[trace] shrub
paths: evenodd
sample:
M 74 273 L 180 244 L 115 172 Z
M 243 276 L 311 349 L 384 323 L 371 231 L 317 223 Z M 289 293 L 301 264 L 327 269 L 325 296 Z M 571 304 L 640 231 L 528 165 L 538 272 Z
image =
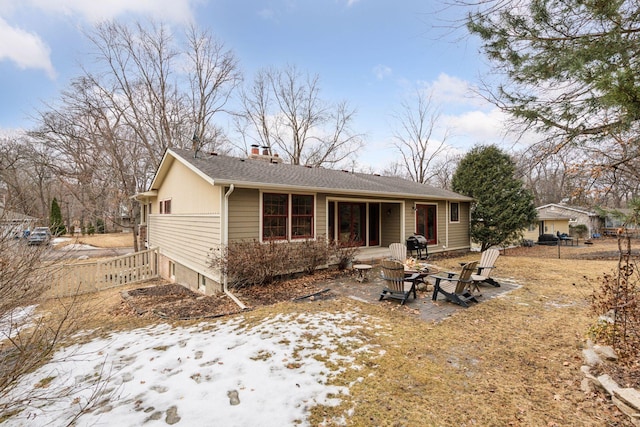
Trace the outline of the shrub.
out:
M 280 277 L 302 272 L 309 274 L 313 273 L 317 268 L 328 263 L 332 254 L 332 246 L 327 244 L 326 240 L 322 238 L 315 240 L 308 240 L 297 242 L 279 242 L 271 241 L 263 243 L 256 240 L 231 242 L 228 246 L 212 249 L 210 253 L 209 264 L 212 268 L 219 269 L 228 276 L 228 286 L 237 288 L 247 286 L 268 284 Z
M 574 235 L 580 238 L 584 238 L 587 233 L 588 229 L 586 225 L 584 224 L 578 224 L 574 226 L 569 226 L 569 231 L 571 235 Z
M 47 394 L 35 388 L 19 387 L 21 379 L 45 363 L 51 356 L 59 344 L 75 334 L 80 323 L 80 316 L 86 309 L 80 307 L 76 299 L 61 301 L 50 300 L 48 304 L 49 310 L 34 309 L 45 300 L 46 292 L 52 285 L 56 265 L 46 258 L 50 250 L 46 245 L 35 247 L 28 246 L 14 240 L 12 235 L 0 233 L 0 317 L 2 325 L 0 363 L 0 423 L 15 425 L 32 422 L 31 415 L 27 409 L 31 407 L 44 407 L 45 402 L 52 396 L 73 396 L 80 390 L 72 384 L 54 390 L 44 379 L 41 384 L 49 389 Z M 104 383 L 102 378 L 96 378 L 96 391 L 88 400 L 77 405 L 78 413 L 89 409 L 93 403 L 103 399 L 97 391 Z M 73 420 L 60 420 L 60 425 L 73 425 Z M 0 221 L 6 220 L 0 210 Z
M 350 240 L 345 242 L 333 242 L 332 244 L 334 256 L 337 262 L 337 267 L 341 270 L 348 268 L 350 264 L 354 261 L 359 249 L 358 243 L 353 240 Z
M 595 340 L 612 346 L 617 352 L 621 362 L 627 364 L 637 361 L 640 356 L 640 272 L 636 267 L 636 262 L 631 257 L 631 248 L 630 237 L 618 236 L 619 258 L 617 269 L 613 273 L 604 275 L 600 280 L 601 282 L 594 292 L 592 299 L 592 310 L 599 318 L 597 323 L 591 330 Z
M 296 261 L 298 261 L 294 264 L 308 274 L 313 274 L 318 267 L 328 264 L 333 252 L 332 245 L 328 244 L 324 238 L 316 240 L 309 240 L 303 243 L 301 248 L 296 242 L 291 244 L 299 247 L 294 248 Z

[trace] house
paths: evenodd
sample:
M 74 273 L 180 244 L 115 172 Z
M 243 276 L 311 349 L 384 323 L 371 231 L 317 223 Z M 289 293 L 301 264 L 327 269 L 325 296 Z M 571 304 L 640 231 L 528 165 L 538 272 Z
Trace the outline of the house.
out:
M 4 206 L 0 205 L 0 237 L 13 236 L 19 237 L 22 236 L 24 231 L 32 228 L 36 223 L 37 219 L 28 215 L 4 209 Z
M 543 234 L 551 234 L 555 235 L 558 233 L 564 233 L 569 234 L 569 225 L 571 217 L 561 212 L 546 211 L 536 208 L 538 211 L 538 221 L 536 224 L 532 224 L 524 233 L 523 239 L 537 241 L 539 236 Z
M 539 220 L 538 227 L 538 234 L 556 234 L 557 232 L 569 234 L 571 228 L 581 224 L 585 225 L 587 228 L 586 236 L 591 236 L 595 233 L 600 233 L 603 226 L 603 218 L 595 211 L 587 208 L 571 206 L 563 204 L 548 204 L 536 208 Z
M 141 204 L 140 236 L 148 247 L 159 247 L 159 270 L 162 276 L 208 294 L 221 291 L 224 277 L 208 266 L 210 249 L 236 241 L 255 240 L 261 242 L 273 240 L 304 243 L 308 239 L 351 240 L 361 247 L 361 252 L 381 255 L 391 242 L 403 242 L 414 233 L 426 236 L 429 252 L 464 250 L 470 247 L 469 227 L 471 198 L 448 191 L 398 178 L 315 167 L 286 164 L 276 156 L 253 153 L 246 158 L 241 158 L 170 148 L 165 154 L 148 190 L 135 196 Z
M 602 234 L 612 236 L 616 236 L 620 230 L 624 230 L 626 233 L 636 237 L 640 237 L 640 228 L 638 224 L 635 224 L 626 220 L 627 217 L 634 217 L 635 213 L 633 209 L 629 208 L 618 208 L 614 209 L 603 209 L 602 212 L 604 216 L 604 224 L 602 230 Z

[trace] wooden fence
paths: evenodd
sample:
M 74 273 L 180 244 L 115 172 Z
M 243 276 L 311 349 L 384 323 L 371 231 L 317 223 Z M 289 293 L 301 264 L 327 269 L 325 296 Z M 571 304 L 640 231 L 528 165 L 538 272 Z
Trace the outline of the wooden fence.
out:
M 56 265 L 50 272 L 51 288 L 46 294 L 50 297 L 63 297 L 100 291 L 123 285 L 142 281 L 158 277 L 158 252 L 157 247 L 143 251 L 104 260 L 89 262 Z

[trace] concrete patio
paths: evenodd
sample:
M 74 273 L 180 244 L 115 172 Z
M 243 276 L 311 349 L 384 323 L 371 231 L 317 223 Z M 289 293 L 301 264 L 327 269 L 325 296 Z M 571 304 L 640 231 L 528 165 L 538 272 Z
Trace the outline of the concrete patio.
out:
M 343 275 L 326 283 L 326 287 L 337 294 L 368 303 L 377 304 L 387 304 L 400 307 L 400 301 L 392 299 L 386 299 L 379 301 L 380 293 L 384 286 L 384 281 L 381 277 L 381 268 L 378 261 L 374 259 L 365 260 L 373 267 L 367 274 L 367 280 L 360 282 L 356 280 L 358 276 L 357 271 Z M 425 321 L 438 322 L 460 310 L 473 310 L 475 303 L 471 303 L 469 309 L 445 300 L 444 296 L 438 295 L 438 301 L 432 301 L 433 287 L 433 279 L 427 278 L 427 288 L 418 290 L 416 300 L 412 295 L 402 307 L 414 313 L 421 319 Z M 480 304 L 488 300 L 499 296 L 521 286 L 511 280 L 494 277 L 502 286 L 496 287 L 486 284 L 480 284 L 480 294 L 477 298 Z

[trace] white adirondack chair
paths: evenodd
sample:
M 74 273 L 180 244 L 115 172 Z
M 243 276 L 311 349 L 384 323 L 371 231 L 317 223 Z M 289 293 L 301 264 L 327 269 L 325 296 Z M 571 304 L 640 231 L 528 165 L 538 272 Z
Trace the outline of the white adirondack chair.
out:
M 496 287 L 500 287 L 500 284 L 492 278 L 490 276 L 492 271 L 495 267 L 495 263 L 500 253 L 498 249 L 488 249 L 482 253 L 481 258 L 477 265 L 477 273 L 472 275 L 472 280 L 477 283 L 483 282 L 491 285 Z

